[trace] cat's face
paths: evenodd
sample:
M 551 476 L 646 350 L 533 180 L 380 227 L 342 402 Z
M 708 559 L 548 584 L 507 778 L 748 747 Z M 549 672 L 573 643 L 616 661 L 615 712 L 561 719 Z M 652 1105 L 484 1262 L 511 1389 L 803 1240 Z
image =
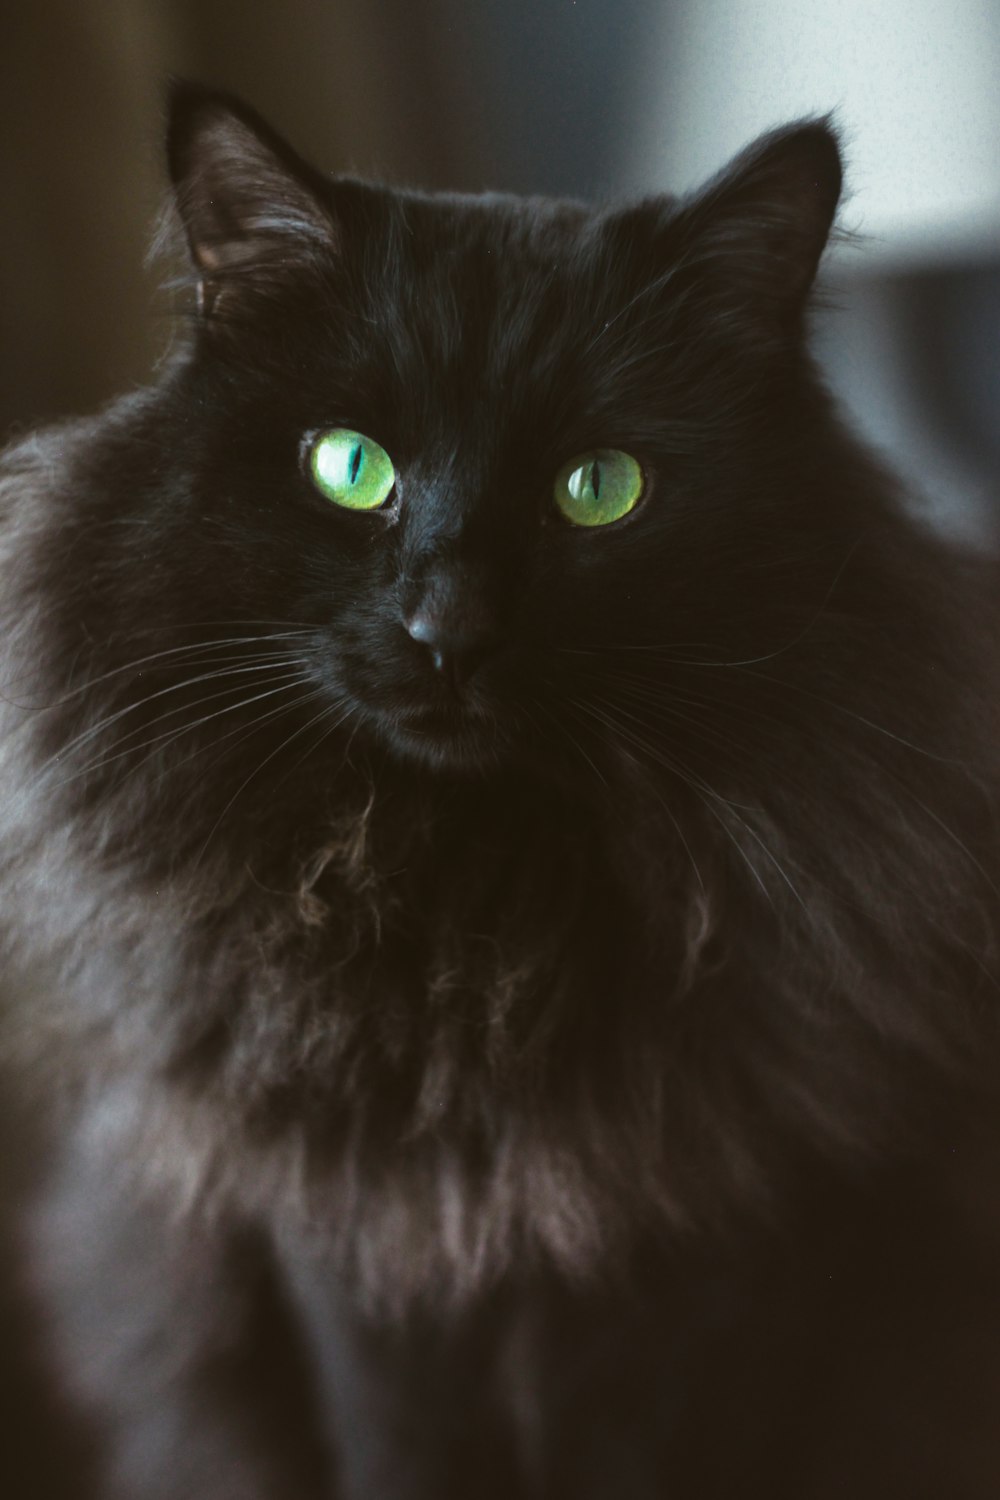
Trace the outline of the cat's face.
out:
M 597 769 L 610 724 L 634 751 L 688 712 L 661 694 L 665 666 L 764 652 L 794 632 L 835 560 L 802 501 L 798 444 L 817 399 L 801 346 L 801 312 L 840 188 L 836 146 L 820 125 L 783 133 L 760 146 L 699 198 L 678 205 L 659 200 L 620 211 L 500 198 L 433 198 L 318 178 L 251 116 L 212 96 L 186 92 L 177 101 L 170 157 L 201 304 L 196 340 L 169 375 L 156 420 L 163 480 L 156 503 L 161 608 L 183 620 L 266 621 L 304 632 L 294 644 L 315 713 L 431 766 L 485 768 L 511 757 Z M 776 593 L 773 566 L 789 557 L 789 509 L 797 505 L 795 560 Z
M 625 399 L 620 385 L 602 379 L 620 288 L 610 297 L 605 285 L 606 234 L 584 211 L 410 199 L 342 185 L 338 192 L 341 244 L 318 275 L 307 268 L 277 291 L 264 316 L 229 323 L 224 290 L 190 378 L 217 419 L 205 437 L 196 489 L 213 505 L 245 506 L 236 557 L 220 560 L 220 571 L 239 576 L 251 556 L 281 582 L 268 603 L 278 616 L 317 626 L 312 667 L 352 718 L 402 752 L 440 763 L 487 760 L 552 732 L 549 708 L 554 680 L 572 674 L 574 653 L 647 636 L 654 623 L 642 599 L 668 582 L 649 562 L 672 435 L 657 418 L 656 400 Z M 575 503 L 583 516 L 596 479 L 600 521 L 602 452 L 605 494 L 621 492 L 603 524 L 580 524 L 565 514 Z M 238 609 L 251 614 L 260 570 Z

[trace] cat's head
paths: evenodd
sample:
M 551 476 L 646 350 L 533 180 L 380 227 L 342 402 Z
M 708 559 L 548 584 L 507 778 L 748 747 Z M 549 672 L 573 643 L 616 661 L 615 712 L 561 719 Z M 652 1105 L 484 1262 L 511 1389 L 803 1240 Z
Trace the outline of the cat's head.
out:
M 802 637 L 857 538 L 850 502 L 823 494 L 837 479 L 825 448 L 841 441 L 805 349 L 805 307 L 841 189 L 837 141 L 825 122 L 797 123 L 761 139 L 697 194 L 608 207 L 501 196 L 427 195 L 319 175 L 238 100 L 185 84 L 174 89 L 168 147 L 176 229 L 192 296 L 189 329 L 152 392 L 111 412 L 84 453 L 58 547 L 45 554 L 60 663 L 84 663 L 108 732 L 83 727 L 86 757 L 124 770 L 145 756 L 191 762 L 206 746 L 244 759 L 257 791 L 289 758 L 317 768 L 344 738 L 435 770 L 484 772 L 504 763 L 599 782 L 624 754 L 713 781 L 734 763 L 734 741 L 766 690 L 746 675 L 712 669 L 781 652 Z
M 815 576 L 833 567 L 827 542 L 809 540 L 816 516 L 801 458 L 822 406 L 803 351 L 803 309 L 840 192 L 837 144 L 825 123 L 799 124 L 766 136 L 696 196 L 609 208 L 498 196 L 429 196 L 319 176 L 245 107 L 226 97 L 183 86 L 175 90 L 168 156 L 198 304 L 193 339 L 169 374 L 157 421 L 167 443 L 155 521 L 165 557 L 177 550 L 174 608 L 208 620 L 267 619 L 309 629 L 303 668 L 347 722 L 406 756 L 441 766 L 478 765 L 547 743 L 572 760 L 603 732 L 602 677 L 626 663 L 641 684 L 650 653 L 750 654 L 773 647 L 815 603 Z M 798 508 L 797 566 L 776 599 L 769 563 L 788 553 L 789 511 Z

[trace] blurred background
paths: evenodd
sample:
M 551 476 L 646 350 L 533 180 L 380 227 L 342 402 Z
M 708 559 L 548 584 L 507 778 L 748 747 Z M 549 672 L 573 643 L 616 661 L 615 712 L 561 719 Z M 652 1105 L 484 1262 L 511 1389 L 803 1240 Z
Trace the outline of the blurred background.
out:
M 0 439 L 56 416 L 86 411 L 146 378 L 168 339 L 169 303 L 144 261 L 164 186 L 162 146 L 164 79 L 174 72 L 240 92 L 320 167 L 428 187 L 487 188 L 601 197 L 692 188 L 763 129 L 805 114 L 834 112 L 844 136 L 850 177 L 841 223 L 857 237 L 832 253 L 824 273 L 830 296 L 816 323 L 817 349 L 833 384 L 866 432 L 915 482 L 918 501 L 935 523 L 978 542 L 994 542 L 993 518 L 1000 510 L 1000 3 L 986 0 L 414 0 L 7 0 L 0 49 Z M 83 1496 L 85 1450 L 43 1440 L 59 1429 L 46 1396 L 11 1350 L 20 1347 L 21 1302 L 13 1296 L 0 1331 L 0 1490 L 24 1496 Z M 965 1266 L 948 1273 L 961 1294 L 939 1310 L 942 1342 L 976 1325 L 996 1299 L 993 1247 L 981 1280 Z M 0 1153 L 0 1197 L 15 1201 L 31 1160 L 19 1120 L 0 1130 L 14 1148 Z M 906 1239 L 933 1263 L 937 1215 Z M 996 1488 L 933 1487 L 926 1495 L 1000 1493 Z M 895 1282 L 896 1244 L 888 1235 L 884 1286 Z M 882 1384 L 903 1387 L 899 1350 Z M 1000 1371 L 990 1362 L 994 1418 L 1000 1408 Z M 832 1479 L 824 1497 L 861 1493 Z M 933 1363 L 925 1353 L 911 1362 L 923 1380 Z M 0 1262 L 12 1258 L 0 1216 Z M 999 1464 L 991 1441 L 982 1471 Z
M 319 166 L 415 185 L 605 196 L 691 188 L 760 131 L 797 116 L 833 111 L 846 139 L 850 192 L 841 219 L 862 236 L 854 249 L 832 256 L 825 274 L 837 312 L 820 320 L 816 340 L 833 382 L 874 440 L 917 480 L 923 501 L 940 523 L 977 535 L 987 534 L 1000 475 L 1000 425 L 994 413 L 1000 383 L 1000 6 L 993 0 L 844 0 L 826 5 L 796 0 L 245 0 L 14 0 L 6 7 L 0 77 L 0 436 L 62 413 L 82 412 L 145 377 L 165 341 L 169 306 L 143 262 L 162 189 L 163 79 L 173 71 L 241 92 Z

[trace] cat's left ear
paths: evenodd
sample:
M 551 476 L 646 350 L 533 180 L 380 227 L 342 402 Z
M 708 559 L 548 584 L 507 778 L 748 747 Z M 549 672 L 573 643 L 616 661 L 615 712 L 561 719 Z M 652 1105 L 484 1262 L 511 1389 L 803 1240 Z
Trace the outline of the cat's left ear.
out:
M 254 111 L 233 96 L 177 80 L 170 90 L 167 147 L 168 165 L 192 263 L 199 277 L 200 303 L 209 308 L 221 289 L 231 288 L 236 294 L 292 265 L 335 251 L 338 232 L 324 200 L 325 180 L 298 156 Z
M 731 294 L 782 321 L 795 317 L 803 307 L 831 229 L 842 186 L 842 169 L 837 136 L 826 119 L 795 123 L 761 137 L 682 207 L 673 227 L 681 234 L 681 259 L 689 267 L 727 287 Z

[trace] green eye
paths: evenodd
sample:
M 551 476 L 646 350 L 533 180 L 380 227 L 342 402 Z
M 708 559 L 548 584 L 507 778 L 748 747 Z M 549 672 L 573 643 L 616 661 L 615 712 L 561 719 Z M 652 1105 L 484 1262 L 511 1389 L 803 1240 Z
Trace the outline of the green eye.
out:
M 391 459 L 379 444 L 357 432 L 345 429 L 335 429 L 321 434 L 313 441 L 309 454 L 309 470 L 316 487 L 327 499 L 340 506 L 355 510 L 373 510 L 382 506 L 392 491 L 395 481 L 395 473 Z
M 635 459 L 621 450 L 599 449 L 576 457 L 562 467 L 556 479 L 553 495 L 558 508 L 568 520 L 579 526 L 603 526 L 619 520 L 635 507 L 642 495 L 644 487 L 643 471 Z

